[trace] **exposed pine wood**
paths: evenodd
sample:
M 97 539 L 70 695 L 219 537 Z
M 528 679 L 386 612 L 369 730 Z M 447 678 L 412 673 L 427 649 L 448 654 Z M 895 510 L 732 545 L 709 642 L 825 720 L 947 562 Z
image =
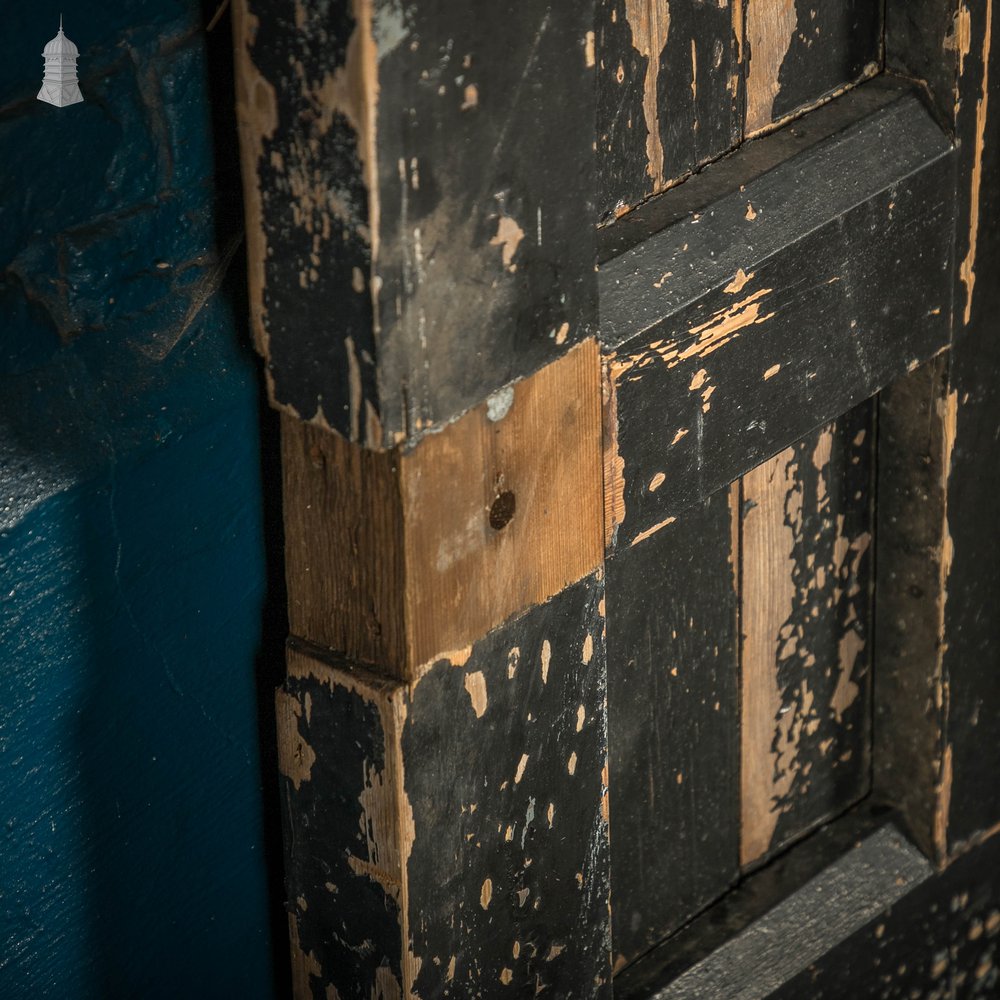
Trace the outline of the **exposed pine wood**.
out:
M 600 371 L 597 344 L 591 339 L 530 377 L 511 386 L 411 449 L 372 454 L 322 429 L 286 417 L 284 424 L 286 554 L 291 632 L 398 677 L 414 677 L 436 655 L 464 647 L 506 619 L 554 595 L 601 565 L 604 538 L 602 484 Z
M 401 675 L 407 656 L 405 613 L 405 557 L 403 541 L 403 510 L 398 477 L 398 455 L 364 449 L 325 429 L 282 414 L 282 454 L 286 571 L 290 631 L 364 663 L 377 664 L 389 675 Z
M 744 477 L 741 618 L 743 636 L 742 665 L 741 793 L 742 797 L 741 863 L 748 866 L 782 847 L 861 798 L 868 791 L 871 729 L 870 660 L 873 423 L 870 404 L 863 405 L 811 434 Z
M 798 15 L 795 0 L 746 0 L 746 37 L 748 49 L 746 84 L 746 108 L 745 131 L 752 134 L 772 123 L 774 101 L 780 89 L 779 77 L 782 64 L 790 46 L 797 24 Z
M 843 0 L 837 3 L 825 3 L 820 0 L 746 0 L 746 106 L 745 131 L 748 136 L 756 135 L 801 114 L 822 102 L 877 74 L 882 66 L 882 5 L 868 0 Z

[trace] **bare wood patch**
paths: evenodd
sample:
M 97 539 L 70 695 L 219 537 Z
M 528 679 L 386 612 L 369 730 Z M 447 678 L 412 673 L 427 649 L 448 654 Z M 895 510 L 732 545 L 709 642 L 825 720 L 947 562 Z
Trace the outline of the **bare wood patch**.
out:
M 746 38 L 750 49 L 746 85 L 746 108 L 745 129 L 748 135 L 767 127 L 772 123 L 774 101 L 780 89 L 779 76 L 782 64 L 790 46 L 797 24 L 796 0 L 748 0 L 746 8 Z

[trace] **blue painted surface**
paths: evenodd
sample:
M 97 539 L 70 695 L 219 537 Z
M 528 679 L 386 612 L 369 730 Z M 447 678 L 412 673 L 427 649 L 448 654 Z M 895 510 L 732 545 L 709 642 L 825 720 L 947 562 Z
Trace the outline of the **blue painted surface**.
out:
M 64 5 L 67 35 L 78 44 L 84 104 L 60 110 L 33 100 L 41 78 L 41 47 L 55 32 L 60 7 L 49 3 L 11 5 L 4 11 L 0 66 L 0 812 L 0 997 L 268 997 L 273 993 L 255 678 L 265 586 L 256 374 L 233 291 L 222 281 L 233 229 L 223 187 L 236 182 L 230 166 L 220 185 L 201 7 L 188 1 Z

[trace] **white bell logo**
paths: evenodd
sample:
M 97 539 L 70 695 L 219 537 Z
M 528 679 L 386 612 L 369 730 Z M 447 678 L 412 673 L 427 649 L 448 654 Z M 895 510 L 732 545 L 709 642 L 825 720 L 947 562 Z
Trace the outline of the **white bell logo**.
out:
M 64 35 L 61 15 L 58 34 L 46 44 L 43 51 L 44 65 L 44 76 L 42 86 L 37 96 L 38 100 L 60 107 L 82 102 L 83 98 L 78 84 L 76 63 L 78 56 L 77 46 Z

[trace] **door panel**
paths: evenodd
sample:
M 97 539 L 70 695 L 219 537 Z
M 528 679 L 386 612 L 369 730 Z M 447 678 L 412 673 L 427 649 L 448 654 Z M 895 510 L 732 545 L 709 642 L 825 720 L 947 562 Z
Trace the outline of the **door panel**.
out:
M 744 952 L 720 996 L 820 991 L 848 976 L 842 994 L 966 988 L 987 953 L 954 941 L 968 881 L 962 853 L 989 863 L 1000 818 L 996 791 L 1000 576 L 995 507 L 1000 403 L 996 383 L 998 150 L 990 126 L 998 103 L 991 0 L 889 0 L 883 3 L 601 1 L 595 21 L 586 3 L 498 3 L 481 19 L 453 0 L 337 0 L 348 33 L 340 49 L 324 46 L 333 18 L 275 13 L 285 0 L 244 0 L 263 13 L 241 20 L 256 319 L 295 440 L 314 441 L 288 454 L 292 595 L 353 567 L 380 603 L 350 592 L 342 622 L 317 586 L 316 614 L 295 618 L 294 650 L 308 647 L 407 711 L 391 739 L 401 769 L 385 778 L 397 807 L 385 854 L 373 839 L 357 839 L 357 877 L 372 878 L 391 860 L 401 877 L 382 886 L 399 913 L 378 957 L 340 992 L 369 995 L 392 965 L 406 997 L 498 990 L 609 997 L 612 953 L 618 996 L 680 995 L 688 969 L 720 967 L 748 940 L 769 937 L 791 958 L 758 977 L 759 957 Z M 301 802 L 363 804 L 365 773 L 338 770 L 336 738 L 324 726 L 285 770 L 289 872 L 345 856 L 344 831 L 306 843 Z M 374 942 L 386 906 L 327 897 L 316 879 L 294 911 L 310 942 L 298 965 L 303 996 L 320 990 L 338 920 Z M 290 226 L 312 205 L 338 205 L 341 179 L 323 172 L 330 122 L 355 154 L 342 164 L 360 197 L 320 256 L 298 293 L 283 271 L 306 244 Z M 575 718 L 549 687 L 538 702 L 551 735 L 525 725 L 518 695 L 535 697 L 511 651 L 536 650 L 542 686 L 557 654 L 544 628 L 552 608 L 569 609 L 563 637 L 580 648 Z M 569 802 L 575 773 L 556 764 L 587 733 L 587 790 L 556 848 L 529 801 Z M 878 958 L 858 983 L 833 963 L 855 941 Z M 521 891 L 542 899 L 527 951 L 517 932 Z M 579 340 L 580 379 L 556 384 L 551 374 Z M 578 635 L 582 605 L 606 618 L 607 661 L 589 618 Z M 585 859 L 582 896 L 566 890 L 566 859 Z M 878 964 L 922 948 L 911 979 Z M 608 745 L 586 724 L 601 715 L 605 677 L 609 694 Z M 373 746 L 373 723 L 356 716 L 358 746 Z M 568 421 L 580 388 L 592 420 Z M 578 937 L 573 968 L 561 963 L 567 933 Z M 905 853 L 912 877 L 885 880 Z M 340 296 L 354 303 L 330 333 Z M 302 165 L 316 185 L 299 198 Z M 500 905 L 493 883 L 518 887 Z M 988 926 L 978 909 L 968 941 Z M 295 768 L 315 752 L 308 782 Z M 382 599 L 395 617 L 383 636 Z
M 831 95 L 878 73 L 882 62 L 882 5 L 871 0 L 842 0 L 834 4 L 822 0 L 745 0 L 746 18 L 746 135 L 752 136 L 796 115 Z
M 721 895 L 738 875 L 739 802 L 738 747 L 739 721 L 737 595 L 739 491 L 738 484 L 686 509 L 673 523 L 608 559 L 608 678 L 610 766 L 615 788 L 611 822 L 612 843 L 624 845 L 615 853 L 612 898 L 615 961 L 620 967 L 638 956 Z
M 867 401 L 749 472 L 742 480 L 741 589 L 741 865 L 756 865 L 861 799 L 869 791 L 871 731 L 872 534 L 874 527 L 874 407 Z
M 743 19 L 742 0 L 666 4 L 655 0 L 601 0 L 598 6 L 596 28 L 598 68 L 597 125 L 598 217 L 610 221 L 710 160 L 736 146 L 742 137 L 742 43 Z

